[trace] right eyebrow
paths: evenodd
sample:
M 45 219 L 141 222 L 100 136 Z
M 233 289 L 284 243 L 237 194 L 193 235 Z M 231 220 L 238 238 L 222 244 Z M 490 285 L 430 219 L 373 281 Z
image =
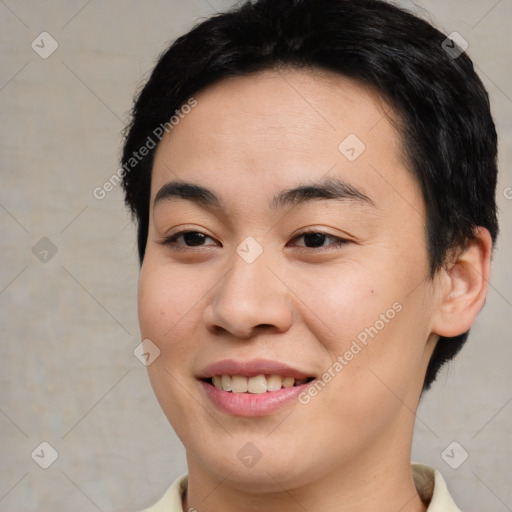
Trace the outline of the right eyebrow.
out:
M 165 200 L 180 199 L 189 200 L 200 204 L 204 206 L 217 209 L 221 207 L 221 202 L 212 191 L 199 185 L 188 183 L 173 181 L 162 186 L 156 195 L 153 204 L 153 209 L 156 205 L 156 204 Z

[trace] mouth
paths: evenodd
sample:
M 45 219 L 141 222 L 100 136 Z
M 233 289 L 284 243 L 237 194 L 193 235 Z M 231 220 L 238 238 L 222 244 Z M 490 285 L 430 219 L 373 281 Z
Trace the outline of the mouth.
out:
M 270 375 L 259 374 L 255 376 L 247 377 L 240 375 L 215 375 L 210 378 L 202 379 L 206 383 L 211 385 L 220 390 L 231 393 L 238 394 L 252 394 L 256 395 L 278 391 L 284 388 L 290 388 L 304 385 L 314 380 L 314 377 L 308 377 L 299 379 L 289 376 L 283 376 L 274 374 Z
M 208 365 L 197 377 L 200 382 L 208 400 L 219 410 L 233 416 L 262 416 L 269 415 L 283 408 L 288 404 L 298 403 L 298 396 L 317 378 L 310 374 L 287 365 L 271 360 L 256 359 L 248 361 L 224 360 Z

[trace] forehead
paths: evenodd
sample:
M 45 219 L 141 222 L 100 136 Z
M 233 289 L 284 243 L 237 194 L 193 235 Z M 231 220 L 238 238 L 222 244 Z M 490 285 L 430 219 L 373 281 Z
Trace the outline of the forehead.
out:
M 320 180 L 328 176 L 341 178 L 363 190 L 373 189 L 382 202 L 393 202 L 395 194 L 408 196 L 411 201 L 421 201 L 416 184 L 405 165 L 397 120 L 388 104 L 374 91 L 351 79 L 326 71 L 286 69 L 265 71 L 250 75 L 223 79 L 195 95 L 197 105 L 181 119 L 162 140 L 155 156 L 152 180 L 152 198 L 165 183 L 174 180 L 195 181 L 214 189 L 222 188 L 221 195 L 235 199 L 241 196 L 240 187 L 252 188 L 256 195 L 273 195 L 280 190 L 305 181 Z

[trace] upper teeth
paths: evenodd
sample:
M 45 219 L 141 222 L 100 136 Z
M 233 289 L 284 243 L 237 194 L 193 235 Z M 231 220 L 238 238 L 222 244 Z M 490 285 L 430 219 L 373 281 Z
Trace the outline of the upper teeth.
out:
M 213 376 L 212 381 L 214 386 L 225 391 L 236 393 L 249 393 L 258 394 L 276 390 L 306 383 L 308 379 L 296 380 L 292 377 L 284 377 L 277 375 L 264 376 L 263 374 L 248 378 L 243 376 L 229 376 L 231 375 Z

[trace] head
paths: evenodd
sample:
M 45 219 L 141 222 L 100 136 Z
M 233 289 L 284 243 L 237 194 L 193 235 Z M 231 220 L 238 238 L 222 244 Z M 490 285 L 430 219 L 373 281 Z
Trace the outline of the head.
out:
M 140 263 L 139 314 L 142 335 L 157 345 L 162 354 L 149 368 L 151 381 L 161 405 L 192 456 L 211 471 L 229 467 L 227 455 L 250 437 L 262 452 L 280 446 L 293 467 L 277 461 L 273 470 L 307 480 L 305 467 L 320 467 L 320 455 L 307 453 L 310 440 L 297 432 L 296 423 L 321 422 L 314 440 L 324 446 L 322 468 L 359 456 L 363 446 L 383 446 L 392 431 L 410 432 L 419 395 L 431 385 L 442 365 L 458 353 L 485 298 L 491 248 L 497 234 L 495 195 L 497 141 L 486 92 L 466 53 L 454 58 L 443 46 L 446 36 L 424 21 L 381 0 L 260 0 L 209 18 L 178 39 L 162 56 L 136 100 L 131 123 L 126 132 L 123 160 L 125 199 L 137 221 Z M 204 392 L 207 368 L 221 359 L 241 361 L 263 358 L 294 366 L 318 384 L 314 393 L 310 384 L 291 420 L 280 423 L 271 415 L 252 420 L 213 409 Z M 325 453 L 339 436 L 358 440 L 340 448 L 326 464 Z M 193 422 L 204 427 L 201 441 L 193 440 L 187 427 Z M 204 445 L 216 441 L 216 452 L 203 453 Z M 271 424 L 280 428 L 269 437 Z

